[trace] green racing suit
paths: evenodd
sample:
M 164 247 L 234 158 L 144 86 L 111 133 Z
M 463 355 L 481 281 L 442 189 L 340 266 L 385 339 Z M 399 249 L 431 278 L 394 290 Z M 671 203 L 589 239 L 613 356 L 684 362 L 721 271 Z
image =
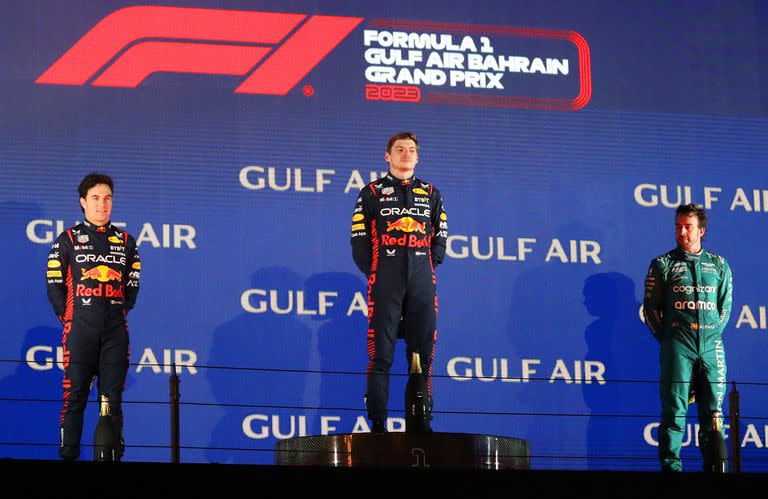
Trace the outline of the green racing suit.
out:
M 660 345 L 660 390 L 662 411 L 658 434 L 659 458 L 663 470 L 678 471 L 682 469 L 680 451 L 685 428 L 685 419 L 688 407 L 690 384 L 694 382 L 699 426 L 699 442 L 702 455 L 706 455 L 715 411 L 722 418 L 722 404 L 726 390 L 726 362 L 722 334 L 730 316 L 732 304 L 732 274 L 726 259 L 704 249 L 693 255 L 678 248 L 652 260 L 647 273 L 643 306 L 644 321 Z

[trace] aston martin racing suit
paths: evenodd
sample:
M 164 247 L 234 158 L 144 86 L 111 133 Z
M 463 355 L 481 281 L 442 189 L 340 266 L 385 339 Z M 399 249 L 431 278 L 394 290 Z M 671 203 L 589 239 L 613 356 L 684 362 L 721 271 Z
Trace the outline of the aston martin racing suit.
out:
M 52 246 L 47 263 L 47 293 L 55 312 L 64 326 L 62 339 L 64 372 L 63 385 L 63 404 L 60 417 L 60 456 L 66 459 L 75 459 L 79 457 L 84 412 L 93 378 L 98 375 L 99 401 L 104 394 L 108 397 L 115 435 L 121 435 L 119 454 L 123 451 L 121 402 L 129 359 L 129 341 L 126 314 L 134 306 L 139 288 L 140 261 L 134 238 L 124 231 L 110 224 L 99 226 L 84 222 L 61 233 Z
M 352 222 L 351 241 L 353 258 L 358 267 L 368 278 L 368 310 L 369 322 L 367 338 L 368 352 L 366 403 L 369 418 L 374 421 L 386 419 L 389 388 L 389 374 L 399 330 L 406 343 L 406 352 L 409 362 L 414 352 L 419 353 L 421 372 L 425 375 L 431 411 L 431 369 L 437 335 L 436 319 L 438 306 L 434 268 L 444 260 L 447 236 L 447 218 L 440 193 L 430 184 L 413 177 L 402 181 L 389 173 L 384 177 L 369 184 L 361 190 L 355 205 Z
M 726 362 L 722 334 L 730 316 L 732 304 L 732 274 L 726 259 L 705 250 L 695 254 L 685 252 L 678 248 L 652 260 L 646 277 L 643 310 L 645 321 L 651 332 L 661 345 L 660 358 L 660 384 L 662 411 L 658 438 L 660 459 L 663 470 L 681 471 L 680 452 L 688 403 L 689 386 L 695 376 L 700 448 L 703 455 L 707 453 L 713 413 L 722 414 L 722 403 L 726 389 Z

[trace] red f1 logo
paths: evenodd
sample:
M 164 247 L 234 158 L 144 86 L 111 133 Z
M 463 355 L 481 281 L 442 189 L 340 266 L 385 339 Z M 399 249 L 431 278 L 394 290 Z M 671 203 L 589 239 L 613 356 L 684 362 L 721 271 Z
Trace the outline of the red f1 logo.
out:
M 154 72 L 172 72 L 249 76 L 236 88 L 235 93 L 285 95 L 355 28 L 362 22 L 363 18 L 243 11 L 151 6 L 139 6 L 120 9 L 108 15 L 97 24 L 35 81 L 39 84 L 83 85 L 89 82 L 95 86 L 134 88 Z

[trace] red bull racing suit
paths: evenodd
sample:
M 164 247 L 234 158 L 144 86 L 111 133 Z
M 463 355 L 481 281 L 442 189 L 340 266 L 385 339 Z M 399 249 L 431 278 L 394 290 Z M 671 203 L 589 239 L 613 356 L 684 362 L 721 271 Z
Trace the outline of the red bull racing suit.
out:
M 84 411 L 93 378 L 98 377 L 99 401 L 104 396 L 108 397 L 114 434 L 120 435 L 119 456 L 123 451 L 121 402 L 129 361 L 129 341 L 126 314 L 135 304 L 139 288 L 140 262 L 134 238 L 124 231 L 110 224 L 99 226 L 84 222 L 61 233 L 54 243 L 48 256 L 46 273 L 48 298 L 64 327 L 62 340 L 64 373 L 63 382 L 63 404 L 60 417 L 60 457 L 67 459 L 79 458 Z
M 678 471 L 682 470 L 680 454 L 689 397 L 689 387 L 694 383 L 698 413 L 700 450 L 704 456 L 708 455 L 714 413 L 722 414 L 722 404 L 726 389 L 726 362 L 722 334 L 731 314 L 732 302 L 732 275 L 727 259 L 705 250 L 695 254 L 676 249 L 654 259 L 650 265 L 646 279 L 643 312 L 645 321 L 651 332 L 660 343 L 660 389 L 662 410 L 658 436 L 660 461 L 663 470 Z
M 389 374 L 399 330 L 406 343 L 406 351 L 409 362 L 414 352 L 418 354 L 429 397 L 429 409 L 431 413 L 431 371 L 437 333 L 436 321 L 438 306 L 434 267 L 442 262 L 445 254 L 447 235 L 447 218 L 439 191 L 432 185 L 413 177 L 401 181 L 390 173 L 384 177 L 369 184 L 361 190 L 355 205 L 352 221 L 351 242 L 353 258 L 358 267 L 368 278 L 368 314 L 369 322 L 367 338 L 368 354 L 366 401 L 368 416 L 374 423 L 386 420 L 389 389 Z

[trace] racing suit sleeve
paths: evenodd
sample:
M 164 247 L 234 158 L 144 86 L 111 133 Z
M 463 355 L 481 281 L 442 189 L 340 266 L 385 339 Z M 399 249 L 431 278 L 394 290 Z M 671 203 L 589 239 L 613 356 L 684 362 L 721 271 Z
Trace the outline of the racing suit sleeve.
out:
M 440 192 L 436 189 L 434 190 L 435 200 L 435 206 L 431 218 L 431 222 L 433 229 L 433 235 L 431 243 L 431 256 L 433 268 L 443 262 L 446 250 L 448 231 L 447 217 Z
M 643 317 L 646 325 L 657 341 L 661 342 L 663 335 L 663 318 L 664 288 L 663 276 L 655 260 L 650 264 L 645 281 L 645 291 L 643 303 Z
M 124 292 L 124 297 L 125 311 L 128 312 L 134 307 L 139 291 L 139 281 L 141 268 L 141 264 L 135 240 L 127 234 L 124 235 L 127 242 L 126 251 L 127 258 L 125 275 L 123 275 L 122 281 Z
M 69 277 L 69 245 L 67 244 L 68 236 L 66 231 L 61 233 L 52 246 L 48 255 L 46 267 L 46 276 L 47 296 L 59 320 L 63 323 L 65 319 L 66 307 L 69 289 L 66 282 Z
M 361 191 L 357 199 L 353 213 L 350 242 L 352 247 L 352 256 L 357 266 L 366 276 L 370 275 L 373 257 L 372 253 L 373 249 L 371 228 L 373 212 L 370 208 L 370 203 L 366 202 L 366 190 L 369 187 L 365 187 Z
M 724 258 L 723 260 L 723 272 L 721 281 L 718 287 L 718 308 L 720 315 L 719 328 L 721 334 L 730 318 L 732 307 L 732 273 L 728 263 Z

